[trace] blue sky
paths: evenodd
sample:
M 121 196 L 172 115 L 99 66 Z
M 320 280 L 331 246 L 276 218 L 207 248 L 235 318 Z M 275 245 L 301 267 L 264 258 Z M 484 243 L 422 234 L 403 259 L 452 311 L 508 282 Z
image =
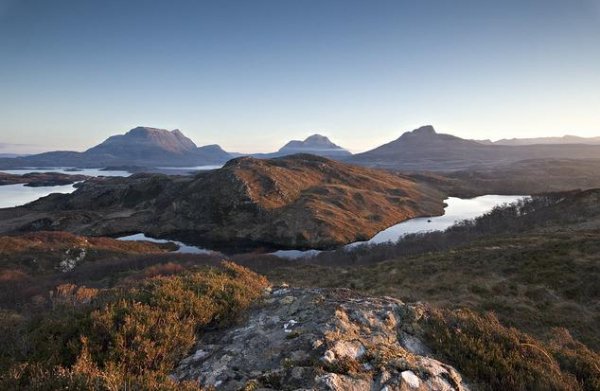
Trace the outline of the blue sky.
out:
M 199 145 L 218 143 L 230 151 L 271 151 L 292 139 L 319 132 L 354 151 L 362 151 L 398 137 L 404 131 L 432 123 L 438 130 L 469 138 L 497 138 L 573 134 L 584 136 L 600 135 L 600 0 L 476 0 L 352 1 L 304 0 L 182 1 L 0 0 L 0 143 L 19 144 L 18 149 L 84 149 L 116 133 L 122 133 L 138 125 L 180 129 Z

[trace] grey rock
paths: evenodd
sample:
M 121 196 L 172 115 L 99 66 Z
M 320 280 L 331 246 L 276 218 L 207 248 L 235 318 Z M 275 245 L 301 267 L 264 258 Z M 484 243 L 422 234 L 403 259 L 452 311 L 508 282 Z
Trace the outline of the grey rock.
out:
M 190 356 L 181 361 L 174 374 L 175 379 L 197 380 L 200 384 L 222 390 L 236 390 L 250 384 L 259 389 L 294 390 L 298 389 L 371 391 L 376 390 L 468 390 L 458 372 L 450 366 L 426 355 L 426 345 L 417 332 L 424 310 L 421 304 L 406 304 L 391 298 L 367 298 L 349 290 L 311 289 L 286 288 L 285 293 L 278 290 L 266 294 L 265 299 L 251 311 L 243 323 L 226 330 L 210 332 L 202 336 Z

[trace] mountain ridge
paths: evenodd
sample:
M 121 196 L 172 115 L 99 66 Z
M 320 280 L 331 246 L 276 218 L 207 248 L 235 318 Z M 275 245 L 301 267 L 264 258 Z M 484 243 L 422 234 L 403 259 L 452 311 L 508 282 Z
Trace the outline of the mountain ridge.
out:
M 583 137 L 572 135 L 563 135 L 565 136 L 547 137 L 525 138 L 512 138 L 508 139 L 506 138 L 495 141 L 487 140 L 474 140 L 479 142 L 491 145 L 511 145 L 515 146 L 522 145 L 554 145 L 573 144 L 596 145 L 600 145 L 600 137 Z
M 447 134 L 437 133 L 431 125 L 427 125 L 405 133 L 398 138 L 388 143 L 368 151 L 354 155 L 346 160 L 351 163 L 387 169 L 395 169 L 415 171 L 449 171 L 478 168 L 495 167 L 530 159 L 587 159 L 600 157 L 600 145 L 570 144 L 526 145 L 498 145 L 474 140 L 470 140 Z

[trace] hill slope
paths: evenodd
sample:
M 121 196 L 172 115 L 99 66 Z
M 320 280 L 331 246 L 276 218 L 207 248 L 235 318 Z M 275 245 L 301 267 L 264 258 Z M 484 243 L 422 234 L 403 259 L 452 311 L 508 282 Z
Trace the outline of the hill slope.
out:
M 135 175 L 129 178 L 95 178 L 86 182 L 75 192 L 69 195 L 52 195 L 23 207 L 0 211 L 0 232 L 37 229 L 62 230 L 93 235 L 113 235 L 138 232 L 181 239 L 193 243 L 234 246 L 255 245 L 301 248 L 326 248 L 358 240 L 368 239 L 384 228 L 413 217 L 443 214 L 443 195 L 438 191 L 409 177 L 350 165 L 311 155 L 295 155 L 269 160 L 242 158 L 231 160 L 221 169 L 199 174 L 194 177 L 170 177 L 163 175 Z

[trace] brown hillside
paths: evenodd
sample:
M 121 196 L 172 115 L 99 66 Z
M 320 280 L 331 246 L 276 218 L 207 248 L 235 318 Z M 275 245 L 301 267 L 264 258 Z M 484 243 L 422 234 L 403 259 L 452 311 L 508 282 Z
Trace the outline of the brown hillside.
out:
M 265 160 L 242 158 L 232 160 L 221 169 L 188 178 L 159 175 L 138 175 L 128 178 L 96 178 L 88 181 L 73 194 L 51 196 L 24 207 L 0 211 L 0 232 L 42 230 L 62 230 L 89 235 L 115 235 L 133 232 L 144 232 L 151 235 L 176 238 L 205 245 L 289 247 L 308 248 L 326 248 L 354 241 L 367 239 L 386 227 L 416 216 L 437 215 L 443 213 L 443 195 L 438 191 L 409 177 L 378 170 L 358 167 L 310 155 L 296 155 L 275 159 Z

